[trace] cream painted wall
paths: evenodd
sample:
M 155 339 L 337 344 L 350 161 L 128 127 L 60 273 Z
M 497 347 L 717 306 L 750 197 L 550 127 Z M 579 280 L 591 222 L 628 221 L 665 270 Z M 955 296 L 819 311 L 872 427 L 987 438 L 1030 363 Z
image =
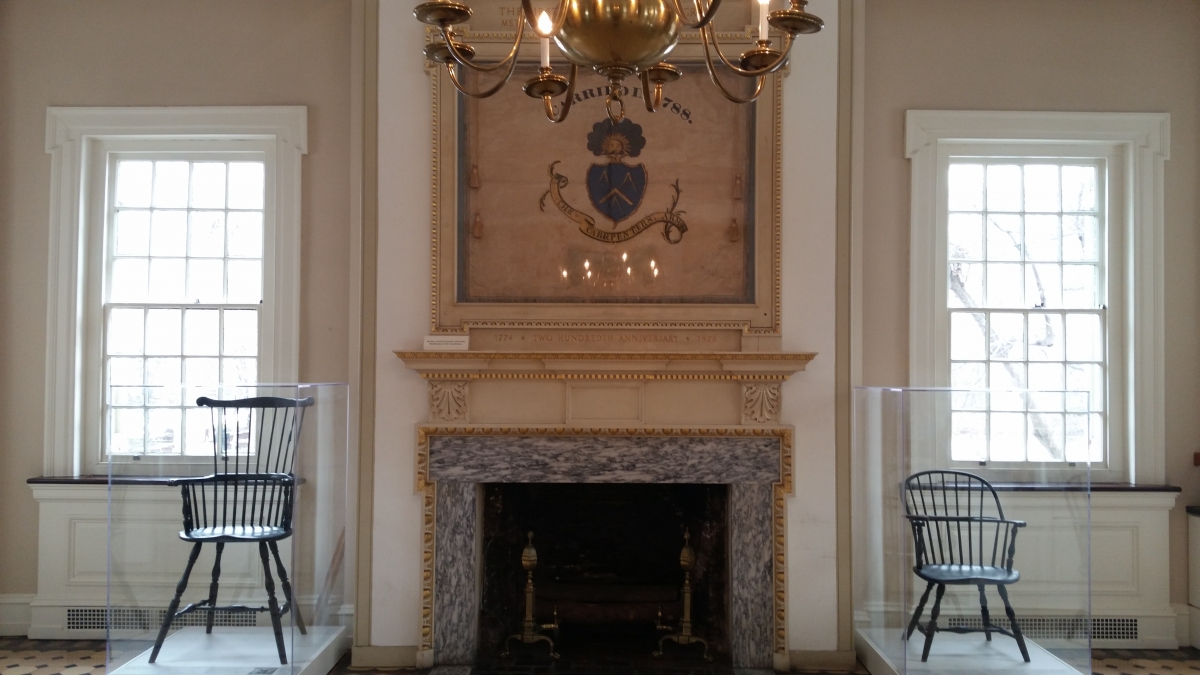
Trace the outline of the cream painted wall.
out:
M 25 479 L 42 473 L 50 160 L 44 145 L 47 106 L 307 105 L 309 152 L 303 161 L 301 332 L 300 377 L 309 381 L 345 381 L 348 376 L 348 296 L 350 168 L 350 3 L 344 0 L 201 0 L 97 2 L 82 0 L 5 0 L 0 3 L 0 543 L 0 594 L 35 592 L 37 575 L 37 509 Z
M 826 31 L 798 43 L 791 72 L 784 85 L 783 246 L 783 322 L 785 351 L 820 351 L 817 360 L 784 387 L 782 421 L 796 425 L 796 496 L 788 501 L 790 649 L 836 650 L 836 540 L 834 496 L 834 308 L 837 31 L 837 0 L 814 0 L 809 9 L 827 20 Z M 380 13 L 379 166 L 379 274 L 375 513 L 373 577 L 374 597 L 388 600 L 372 603 L 372 645 L 416 645 L 419 637 L 420 500 L 413 492 L 415 426 L 427 417 L 426 385 L 415 373 L 405 370 L 391 350 L 418 348 L 429 327 L 429 167 L 430 82 L 422 67 L 423 29 L 411 16 L 412 0 L 383 0 Z
M 865 126 L 863 261 L 863 384 L 903 385 L 908 382 L 909 164 L 904 155 L 904 114 L 908 109 L 1168 112 L 1171 116 L 1171 159 L 1166 163 L 1165 244 L 1167 478 L 1184 489 L 1171 518 L 1171 601 L 1187 602 L 1187 525 L 1183 507 L 1200 499 L 1200 478 L 1191 464 L 1191 453 L 1200 449 L 1200 419 L 1195 409 L 1200 393 L 1200 229 L 1196 220 L 1200 131 L 1200 4 L 1190 0 L 1011 0 L 1002 4 L 980 0 L 893 0 L 866 3 Z

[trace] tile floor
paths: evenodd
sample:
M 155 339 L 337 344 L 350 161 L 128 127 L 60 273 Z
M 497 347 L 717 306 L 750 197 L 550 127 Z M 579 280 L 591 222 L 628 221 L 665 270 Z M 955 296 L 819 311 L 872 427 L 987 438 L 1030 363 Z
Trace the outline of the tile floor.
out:
M 29 640 L 22 638 L 0 638 L 0 675 L 103 675 L 105 671 L 105 654 L 103 641 Z M 551 664 L 540 656 L 515 656 L 511 661 L 483 664 L 474 672 L 478 675 L 563 675 L 569 674 L 606 675 L 631 675 L 637 673 L 652 675 L 729 675 L 733 669 L 696 660 L 684 659 L 668 662 L 633 659 L 615 659 L 591 658 Z M 1177 650 L 1093 650 L 1093 675 L 1200 675 L 1200 650 L 1188 648 Z M 396 673 L 428 673 L 412 669 L 359 669 L 348 666 L 348 659 L 344 659 L 329 675 L 390 675 Z

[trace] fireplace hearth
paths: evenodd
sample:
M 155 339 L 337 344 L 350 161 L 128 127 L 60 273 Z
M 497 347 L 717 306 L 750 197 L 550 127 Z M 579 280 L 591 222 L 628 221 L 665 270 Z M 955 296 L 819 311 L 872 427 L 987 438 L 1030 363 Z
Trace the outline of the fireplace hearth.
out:
M 531 531 L 539 562 L 534 572 L 536 621 L 549 624 L 557 612 L 559 650 L 635 655 L 656 650 L 659 638 L 669 632 L 655 628 L 657 623 L 676 627 L 683 613 L 681 555 L 686 530 L 695 554 L 691 574 L 693 627 L 709 643 L 709 653 L 728 662 L 727 614 L 728 598 L 728 569 L 727 486 L 722 484 L 507 484 L 486 484 L 482 489 L 482 589 L 480 601 L 479 656 L 491 657 L 499 653 L 507 636 L 518 633 L 525 610 L 524 590 L 526 577 L 520 558 Z M 701 652 L 700 647 L 677 647 L 673 644 L 666 647 L 667 653 Z M 547 651 L 544 643 L 530 648 Z

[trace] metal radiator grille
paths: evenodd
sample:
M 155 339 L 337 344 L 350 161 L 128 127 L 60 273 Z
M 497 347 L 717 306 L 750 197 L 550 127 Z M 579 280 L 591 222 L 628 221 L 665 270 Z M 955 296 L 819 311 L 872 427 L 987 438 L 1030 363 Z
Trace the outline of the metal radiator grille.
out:
M 165 613 L 165 609 L 117 608 L 112 609 L 89 607 L 87 608 L 67 608 L 67 630 L 104 630 L 110 628 L 107 619 L 110 610 L 112 618 L 112 629 L 154 630 L 161 626 Z M 214 626 L 257 626 L 255 613 L 218 611 L 214 617 Z M 192 626 L 201 626 L 205 624 L 206 613 L 196 612 L 177 618 L 173 623 L 173 628 Z
M 1087 638 L 1087 620 L 1079 617 L 1018 617 L 1018 621 L 1024 636 L 1034 639 L 1064 639 L 1081 640 Z M 1138 640 L 1137 618 L 1091 618 L 1091 638 L 1098 640 Z M 978 617 L 949 617 L 946 626 L 976 629 L 982 629 L 982 619 Z M 1008 629 L 1010 625 L 1006 617 L 992 618 L 995 625 Z

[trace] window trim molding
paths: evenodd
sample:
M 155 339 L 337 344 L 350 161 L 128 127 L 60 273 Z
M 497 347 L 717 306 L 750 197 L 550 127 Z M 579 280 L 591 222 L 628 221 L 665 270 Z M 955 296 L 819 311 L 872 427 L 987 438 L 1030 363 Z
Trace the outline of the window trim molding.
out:
M 46 152 L 51 155 L 46 377 L 43 475 L 79 475 L 83 465 L 83 391 L 87 282 L 87 240 L 92 228 L 104 225 L 88 223 L 88 193 L 90 162 L 95 143 L 107 140 L 170 139 L 266 140 L 274 143 L 276 231 L 272 283 L 277 291 L 273 325 L 262 327 L 273 334 L 262 338 L 273 343 L 271 368 L 276 381 L 297 381 L 299 354 L 301 203 L 301 156 L 307 153 L 307 108 L 303 106 L 226 106 L 222 107 L 49 107 L 46 114 Z
M 937 168 L 942 144 L 982 143 L 991 145 L 1043 143 L 1087 144 L 1114 149 L 1124 158 L 1124 199 L 1120 216 L 1123 240 L 1122 331 L 1125 381 L 1124 424 L 1126 474 L 1131 484 L 1165 482 L 1164 293 L 1164 163 L 1169 157 L 1169 113 L 1021 112 L 908 110 L 906 117 L 906 156 L 911 162 L 911 205 L 909 347 L 909 386 L 937 386 L 933 378 L 946 338 L 937 334 L 935 316 L 939 313 L 938 278 L 946 264 L 936 256 Z

